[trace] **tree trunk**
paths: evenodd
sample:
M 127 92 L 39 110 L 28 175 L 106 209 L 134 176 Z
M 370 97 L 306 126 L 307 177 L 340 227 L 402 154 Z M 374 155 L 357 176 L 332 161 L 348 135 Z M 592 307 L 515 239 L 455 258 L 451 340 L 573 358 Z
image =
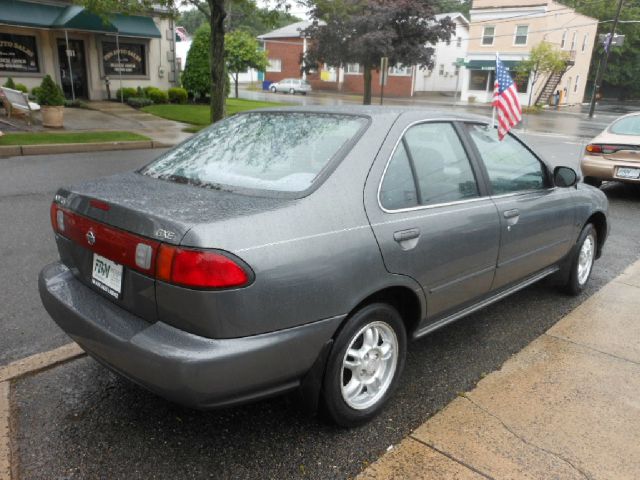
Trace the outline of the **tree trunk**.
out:
M 235 90 L 235 97 L 236 99 L 239 98 L 238 90 L 239 78 L 239 72 L 236 72 L 234 76 Z
M 372 89 L 372 71 L 370 66 L 365 65 L 364 68 L 363 80 L 364 82 L 363 105 L 371 105 Z
M 226 15 L 224 0 L 208 0 L 211 14 L 210 20 L 211 34 L 211 43 L 210 47 L 211 67 L 210 112 L 210 117 L 212 122 L 216 122 L 224 117 L 225 109 L 225 77 L 226 73 L 224 55 L 224 36 L 225 34 L 224 23 Z

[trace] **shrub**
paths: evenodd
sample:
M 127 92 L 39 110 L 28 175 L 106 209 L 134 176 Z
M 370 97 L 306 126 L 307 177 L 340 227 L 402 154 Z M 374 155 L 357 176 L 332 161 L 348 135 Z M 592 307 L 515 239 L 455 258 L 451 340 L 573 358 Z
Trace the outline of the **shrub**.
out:
M 211 31 L 209 25 L 205 24 L 196 30 L 192 45 L 187 55 L 186 64 L 182 77 L 182 81 L 185 88 L 196 97 L 206 97 L 209 93 L 211 84 L 209 48 L 211 37 Z
M 32 88 L 30 97 L 35 100 L 37 101 L 37 99 L 39 95 L 40 90 L 41 90 L 39 86 Z
M 116 100 L 120 101 L 121 97 L 125 102 L 131 97 L 135 97 L 137 94 L 137 89 L 132 87 L 123 87 L 122 89 L 118 89 L 116 92 Z M 122 98 L 121 96 L 122 93 Z
M 167 92 L 155 87 L 149 87 L 145 88 L 145 97 L 149 99 L 156 104 L 168 103 L 169 99 Z
M 132 96 L 127 99 L 127 104 L 135 108 L 140 108 L 151 105 L 154 103 L 151 99 L 143 97 L 138 97 Z
M 59 86 L 54 82 L 50 75 L 46 75 L 43 79 L 38 92 L 37 100 L 40 105 L 47 106 L 64 106 L 65 102 L 65 98 L 63 93 Z
M 17 90 L 23 93 L 28 93 L 29 91 L 27 86 L 25 85 L 20 83 L 16 83 L 15 86 L 15 90 Z
M 188 98 L 188 94 L 185 88 L 173 87 L 168 90 L 168 97 L 170 102 L 173 103 L 183 104 L 187 103 Z
M 8 77 L 6 81 L 3 85 L 5 88 L 14 89 L 15 89 L 16 86 L 12 78 L 13 77 Z
M 137 88 L 137 92 L 136 96 L 139 97 L 144 97 L 145 95 L 144 91 L 141 86 L 138 86 Z

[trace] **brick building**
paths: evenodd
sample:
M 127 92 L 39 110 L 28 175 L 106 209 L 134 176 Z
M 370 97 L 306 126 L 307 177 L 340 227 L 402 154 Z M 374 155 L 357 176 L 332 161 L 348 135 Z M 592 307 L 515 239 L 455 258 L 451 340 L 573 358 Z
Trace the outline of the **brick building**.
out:
M 309 26 L 310 22 L 304 21 L 289 25 L 257 37 L 263 42 L 269 58 L 269 65 L 265 73 L 265 81 L 276 82 L 286 78 L 305 78 L 315 90 L 327 90 L 347 93 L 362 94 L 364 90 L 363 71 L 359 64 L 350 64 L 340 67 L 332 67 L 324 64 L 311 73 L 301 73 L 301 59 L 307 47 L 308 39 L 303 36 L 301 32 Z M 385 96 L 413 96 L 416 69 L 411 66 L 402 68 L 390 67 L 388 81 L 385 87 Z M 379 73 L 375 71 L 372 74 L 372 95 L 380 95 L 380 84 Z

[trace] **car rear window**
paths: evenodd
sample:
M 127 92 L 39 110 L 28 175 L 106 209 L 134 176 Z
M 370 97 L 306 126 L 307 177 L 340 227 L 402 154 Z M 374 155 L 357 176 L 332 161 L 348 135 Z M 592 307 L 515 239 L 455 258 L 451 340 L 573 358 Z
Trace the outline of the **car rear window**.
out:
M 612 133 L 622 135 L 640 135 L 640 116 L 635 115 L 620 119 L 612 124 L 609 130 Z
M 355 140 L 368 124 L 367 118 L 350 115 L 325 113 L 293 112 L 253 112 L 237 115 L 217 123 L 162 156 L 141 170 L 142 174 L 162 179 L 212 188 L 220 188 L 233 191 L 240 190 L 253 190 L 283 192 L 301 192 L 310 188 L 335 157 Z

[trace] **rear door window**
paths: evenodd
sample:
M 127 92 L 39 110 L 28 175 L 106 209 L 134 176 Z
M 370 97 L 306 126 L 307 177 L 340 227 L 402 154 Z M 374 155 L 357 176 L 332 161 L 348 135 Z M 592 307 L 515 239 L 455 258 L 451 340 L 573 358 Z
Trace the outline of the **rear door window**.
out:
M 412 207 L 418 205 L 434 205 L 460 201 L 479 197 L 480 193 L 470 161 L 453 125 L 447 121 L 420 124 L 410 128 L 401 140 L 388 166 L 380 190 L 380 202 L 383 207 L 390 210 Z
M 506 194 L 524 191 L 544 189 L 546 185 L 546 171 L 541 161 L 516 139 L 510 135 L 505 136 L 501 142 L 498 138 L 497 129 L 477 124 L 467 124 L 467 128 L 472 139 L 479 151 L 487 171 L 494 195 Z

